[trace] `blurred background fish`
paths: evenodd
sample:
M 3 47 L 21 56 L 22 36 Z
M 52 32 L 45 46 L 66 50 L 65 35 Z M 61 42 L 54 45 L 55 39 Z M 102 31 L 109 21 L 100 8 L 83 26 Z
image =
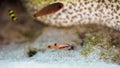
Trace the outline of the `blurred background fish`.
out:
M 14 12 L 11 8 L 9 11 L 8 9 L 9 17 L 13 20 L 11 21 L 16 22 L 17 21 L 17 17 L 16 17 Z
M 18 42 L 22 42 L 26 41 L 33 40 L 34 37 L 37 37 L 36 34 L 33 33 L 35 33 L 39 30 L 40 32 L 41 24 L 33 21 L 26 11 L 24 7 L 20 1 L 21 0 L 0 0 L 0 47 L 2 43 L 3 44 L 7 44 L 11 43 L 15 42 L 14 43 Z M 39 36 L 39 33 L 38 34 Z

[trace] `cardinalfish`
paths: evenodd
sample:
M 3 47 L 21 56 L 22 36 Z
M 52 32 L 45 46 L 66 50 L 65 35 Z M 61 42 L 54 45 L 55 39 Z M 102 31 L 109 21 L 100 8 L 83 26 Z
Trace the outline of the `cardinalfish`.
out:
M 55 43 L 54 45 L 48 45 L 47 47 L 51 49 L 62 50 L 73 50 L 75 48 L 73 46 L 67 43 L 57 43 L 59 44 Z
M 13 20 L 11 21 L 16 22 L 17 21 L 17 17 L 16 17 L 14 12 L 11 8 L 9 11 L 8 9 L 9 17 Z

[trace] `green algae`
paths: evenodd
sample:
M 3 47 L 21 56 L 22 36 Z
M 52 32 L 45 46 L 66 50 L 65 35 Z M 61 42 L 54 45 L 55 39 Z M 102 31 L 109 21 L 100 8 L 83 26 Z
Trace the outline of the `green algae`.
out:
M 80 54 L 82 54 L 84 56 L 89 57 L 90 54 L 94 52 L 96 56 L 99 56 L 99 59 L 103 60 L 107 61 L 105 60 L 112 62 L 110 61 L 115 62 L 117 61 L 119 64 L 120 61 L 117 60 L 120 58 L 116 57 L 119 55 L 119 51 L 120 50 L 116 49 L 116 46 L 112 44 L 111 40 L 112 38 L 109 34 L 101 33 L 89 33 L 85 35 L 85 37 L 82 50 L 81 49 Z

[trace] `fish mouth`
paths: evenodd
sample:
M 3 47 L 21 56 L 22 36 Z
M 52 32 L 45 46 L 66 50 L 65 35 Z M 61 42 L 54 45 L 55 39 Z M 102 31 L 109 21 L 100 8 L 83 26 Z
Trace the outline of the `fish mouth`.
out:
M 48 5 L 45 7 L 41 9 L 41 10 L 34 14 L 34 18 L 35 17 L 46 15 L 55 13 L 61 9 L 63 8 L 63 4 L 59 2 L 58 2 L 56 3 L 55 3 Z

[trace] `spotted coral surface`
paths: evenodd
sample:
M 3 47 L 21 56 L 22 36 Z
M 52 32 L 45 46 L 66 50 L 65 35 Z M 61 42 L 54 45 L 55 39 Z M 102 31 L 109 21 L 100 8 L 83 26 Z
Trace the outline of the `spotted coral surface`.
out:
M 120 29 L 119 27 L 120 19 L 120 1 L 118 0 L 25 0 L 25 1 L 23 0 L 23 2 L 26 7 L 26 8 L 33 18 L 33 15 L 40 11 L 40 10 L 48 5 L 59 2 L 60 3 L 61 3 L 65 6 L 58 11 L 52 14 L 50 14 L 42 16 L 35 17 L 34 19 L 37 19 L 38 21 L 42 21 L 43 23 L 56 26 L 61 27 L 61 26 L 65 27 L 81 24 L 87 24 L 94 23 L 100 25 L 100 24 L 105 25 L 109 27 L 114 28 L 118 30 Z M 55 9 L 50 9 L 53 10 Z

